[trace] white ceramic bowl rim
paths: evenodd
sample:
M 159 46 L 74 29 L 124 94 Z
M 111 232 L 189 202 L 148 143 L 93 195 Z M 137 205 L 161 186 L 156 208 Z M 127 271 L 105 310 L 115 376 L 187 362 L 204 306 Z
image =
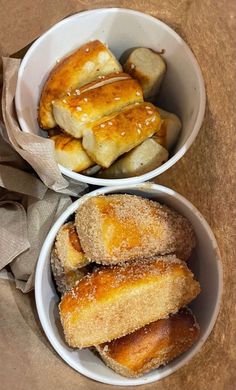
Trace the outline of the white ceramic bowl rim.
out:
M 40 253 L 36 269 L 35 284 L 35 296 L 37 309 L 40 321 L 47 337 L 54 348 L 61 357 L 74 369 L 84 375 L 99 382 L 122 386 L 127 386 L 140 385 L 154 382 L 171 374 L 187 363 L 201 348 L 210 334 L 214 326 L 219 312 L 223 286 L 223 274 L 219 249 L 213 233 L 210 227 L 202 215 L 188 200 L 178 193 L 171 189 L 160 185 L 149 183 L 142 183 L 142 184 L 126 186 L 125 188 L 122 186 L 107 187 L 98 189 L 87 194 L 70 205 L 67 210 L 62 213 L 49 232 L 46 238 Z M 173 368 L 166 369 L 164 373 L 162 373 L 160 378 L 143 378 L 131 379 L 127 382 L 117 379 L 112 383 L 106 378 L 101 379 L 101 376 L 90 370 L 87 370 L 86 367 L 78 367 L 74 362 L 72 358 L 63 356 L 63 349 L 54 335 L 48 330 L 47 319 L 43 306 L 41 292 L 41 277 L 43 270 L 46 255 L 51 241 L 53 241 L 57 232 L 60 227 L 68 218 L 72 214 L 73 214 L 82 203 L 92 196 L 104 194 L 111 192 L 113 193 L 126 190 L 139 189 L 146 190 L 148 185 L 149 189 L 157 190 L 163 193 L 168 194 L 174 197 L 190 209 L 191 209 L 197 218 L 207 231 L 215 249 L 215 255 L 217 260 L 218 286 L 216 301 L 213 314 L 209 323 L 207 329 L 201 338 L 192 348 L 189 354 L 181 359 Z
M 140 17 L 149 19 L 150 21 L 154 21 L 163 27 L 163 29 L 167 31 L 177 39 L 185 49 L 191 60 L 196 73 L 199 85 L 200 99 L 199 109 L 195 123 L 191 133 L 184 144 L 169 160 L 159 167 L 145 174 L 139 176 L 121 179 L 104 179 L 87 176 L 74 172 L 66 168 L 59 164 L 59 168 L 62 174 L 76 181 L 78 181 L 99 186 L 122 185 L 135 184 L 150 180 L 150 179 L 161 174 L 172 166 L 183 156 L 193 143 L 199 131 L 204 118 L 206 99 L 205 88 L 201 70 L 193 53 L 185 42 L 176 32 L 163 22 L 158 19 L 144 13 L 130 9 L 120 8 L 103 8 L 99 9 L 95 9 L 78 13 L 64 19 L 53 26 L 34 42 L 27 52 L 22 61 L 19 69 L 17 83 L 15 99 L 16 103 L 16 108 L 20 125 L 23 131 L 28 131 L 26 122 L 22 116 L 18 114 L 17 107 L 20 107 L 20 84 L 22 79 L 25 66 L 27 63 L 28 59 L 40 43 L 46 38 L 48 34 L 67 23 L 69 21 L 75 18 L 82 17 L 86 15 L 103 12 L 111 13 L 122 12 L 132 15 L 136 15 Z

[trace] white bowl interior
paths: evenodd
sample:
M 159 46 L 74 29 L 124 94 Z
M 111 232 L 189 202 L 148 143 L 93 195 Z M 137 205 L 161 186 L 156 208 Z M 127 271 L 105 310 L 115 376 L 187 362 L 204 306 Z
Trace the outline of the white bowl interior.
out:
M 119 58 L 128 49 L 143 46 L 147 46 L 157 51 L 165 50 L 163 56 L 167 64 L 167 73 L 162 86 L 162 91 L 157 102 L 160 106 L 179 115 L 183 124 L 182 131 L 172 157 L 160 167 L 148 173 L 137 178 L 122 179 L 118 180 L 89 178 L 60 166 L 62 173 L 74 179 L 97 185 L 108 185 L 131 184 L 147 180 L 160 174 L 176 162 L 187 150 L 195 138 L 201 125 L 205 108 L 205 92 L 201 72 L 194 56 L 183 40 L 170 28 L 162 22 L 148 15 L 135 11 L 125 9 L 113 8 L 83 12 L 63 20 L 48 31 L 32 45 L 23 60 L 19 71 L 16 94 L 16 108 L 19 121 L 23 131 L 46 135 L 38 126 L 37 119 L 37 108 L 41 91 L 50 71 L 55 65 L 57 60 L 64 57 L 87 41 L 95 39 L 99 39 L 107 43 L 112 52 Z
M 182 366 L 194 356 L 206 340 L 214 325 L 218 313 L 222 289 L 222 272 L 217 243 L 208 225 L 197 209 L 184 198 L 173 191 L 164 187 L 147 183 L 138 186 L 102 188 L 89 193 L 72 204 L 61 216 L 53 226 L 46 239 L 40 254 L 36 271 L 35 288 L 36 301 L 39 317 L 45 332 L 52 345 L 62 358 L 72 367 L 79 372 L 91 378 L 104 383 L 125 386 L 137 385 L 154 382 L 172 373 Z M 197 238 L 197 246 L 191 259 L 188 264 L 201 284 L 202 291 L 195 301 L 190 305 L 200 325 L 201 333 L 199 339 L 192 348 L 166 366 L 155 370 L 137 379 L 128 379 L 117 374 L 107 367 L 101 360 L 88 350 L 74 350 L 68 347 L 64 340 L 62 329 L 60 323 L 57 305 L 59 300 L 52 279 L 50 267 L 50 253 L 57 232 L 60 227 L 77 209 L 88 197 L 106 193 L 127 193 L 140 195 L 160 202 L 172 207 L 186 217 L 193 225 Z

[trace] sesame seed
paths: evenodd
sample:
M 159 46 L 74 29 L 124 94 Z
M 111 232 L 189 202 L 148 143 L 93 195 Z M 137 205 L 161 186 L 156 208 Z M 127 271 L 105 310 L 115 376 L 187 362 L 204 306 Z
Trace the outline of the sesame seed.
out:
M 141 94 L 138 90 L 136 93 L 137 96 L 140 96 Z
M 88 98 L 84 97 L 86 98 L 82 99 L 86 102 L 88 102 Z
M 106 125 L 102 123 L 100 126 L 100 127 L 104 128 L 105 126 Z
M 83 114 L 81 118 L 81 121 L 86 121 L 86 120 L 88 116 L 87 114 Z
M 62 99 L 63 103 L 67 103 L 67 102 L 64 98 L 63 101 Z
M 134 69 L 135 67 L 136 66 L 132 63 L 130 66 L 131 69 Z
M 77 95 L 80 95 L 80 90 L 78 89 L 76 89 L 75 92 Z
M 153 117 L 151 120 L 151 122 L 154 122 L 156 119 L 156 117 Z
M 68 91 L 67 94 L 69 96 L 72 94 Z
M 137 131 L 140 135 L 141 131 L 138 127 Z
M 82 108 L 79 106 L 77 106 L 76 109 L 78 111 L 82 111 Z
M 57 58 L 56 63 L 59 63 L 60 61 L 60 59 L 58 59 Z
M 114 100 L 118 100 L 116 101 L 120 100 L 120 97 L 115 97 Z
M 142 128 L 142 124 L 140 123 L 138 123 L 138 127 L 141 128 Z
M 135 105 L 139 105 L 140 103 L 139 102 L 135 102 Z
M 121 136 L 124 136 L 125 135 L 125 131 L 124 130 L 121 134 Z
M 112 125 L 112 122 L 110 121 L 109 120 L 108 125 Z
M 151 115 L 152 113 L 153 115 L 153 111 L 147 111 L 147 113 Z
M 146 106 L 144 107 L 148 110 L 150 110 L 150 106 Z
M 89 52 L 89 50 L 91 49 L 87 48 L 86 47 L 85 52 Z
M 56 100 L 52 100 L 51 103 L 53 104 L 55 101 Z

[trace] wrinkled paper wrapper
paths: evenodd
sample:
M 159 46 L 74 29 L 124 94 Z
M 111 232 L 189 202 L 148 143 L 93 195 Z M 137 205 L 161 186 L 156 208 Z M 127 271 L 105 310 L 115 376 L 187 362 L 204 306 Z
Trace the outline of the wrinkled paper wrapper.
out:
M 0 123 L 0 185 L 3 189 L 0 193 L 0 216 L 1 220 L 0 231 L 0 271 L 8 264 L 16 282 L 16 287 L 27 293 L 34 287 L 34 272 L 39 253 L 45 238 L 52 225 L 58 217 L 67 207 L 71 202 L 70 196 L 78 196 L 83 193 L 87 185 L 70 181 L 70 184 L 61 174 L 57 163 L 54 157 L 54 142 L 34 134 L 21 132 L 16 116 L 14 102 L 17 78 L 20 60 L 12 58 L 3 58 L 2 116 L 4 121 Z
M 88 0 L 52 1 L 40 0 L 8 0 L 0 17 L 0 53 L 4 58 L 3 114 L 6 127 L 1 122 L 0 164 L 0 268 L 5 267 L 0 280 L 0 350 L 0 367 L 1 387 L 5 390 L 55 390 L 79 390 L 98 390 L 118 388 L 93 381 L 77 373 L 59 358 L 44 335 L 37 316 L 33 293 L 23 294 L 19 291 L 27 292 L 33 288 L 34 270 L 40 248 L 49 228 L 71 201 L 70 195 L 78 196 L 85 188 L 71 185 L 61 175 L 53 158 L 53 149 L 51 141 L 21 132 L 16 120 L 13 102 L 18 69 L 20 61 L 9 57 L 21 58 L 32 41 L 61 19 L 76 12 L 92 8 L 117 6 L 136 9 L 161 19 L 183 37 L 193 50 L 202 69 L 207 91 L 207 105 L 204 123 L 196 140 L 186 155 L 170 169 L 154 180 L 181 193 L 197 207 L 208 221 L 218 241 L 224 269 L 224 290 L 220 313 L 213 331 L 200 352 L 186 365 L 170 376 L 152 384 L 139 386 L 139 390 L 209 390 L 234 390 L 236 386 L 236 306 L 235 199 L 236 145 L 235 98 L 236 22 L 236 3 L 232 0 L 212 1 L 180 0 L 96 0 L 92 2 Z

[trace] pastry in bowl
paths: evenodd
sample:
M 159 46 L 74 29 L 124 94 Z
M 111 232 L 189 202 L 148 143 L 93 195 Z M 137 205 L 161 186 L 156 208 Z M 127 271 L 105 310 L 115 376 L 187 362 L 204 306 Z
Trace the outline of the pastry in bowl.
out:
M 175 253 L 180 259 L 187 260 L 196 244 L 195 235 L 191 224 L 182 216 L 171 209 L 158 203 L 138 196 L 121 194 L 95 197 L 89 199 L 76 211 L 75 223 L 82 247 L 85 253 L 87 258 L 98 263 L 107 264 L 113 264 L 171 253 Z
M 105 363 L 117 373 L 126 377 L 138 377 L 149 371 L 159 367 L 165 365 L 190 348 L 199 336 L 199 327 L 193 314 L 188 308 L 183 308 L 176 313 L 164 318 L 151 323 L 141 328 L 136 331 L 125 336 L 97 346 L 96 349 Z
M 91 41 L 83 45 L 69 56 L 61 60 L 55 68 L 51 72 L 43 88 L 40 100 L 38 116 L 38 121 L 42 129 L 49 129 L 55 127 L 56 123 L 52 111 L 52 103 L 53 101 L 71 93 L 71 91 L 98 78 L 99 76 L 122 71 L 122 67 L 107 47 L 99 40 Z
M 61 322 L 63 327 L 65 338 L 69 346 L 80 348 L 95 346 L 100 344 L 126 335 L 150 323 L 174 313 L 194 299 L 200 293 L 200 286 L 185 263 L 174 256 L 167 256 L 150 260 L 138 261 L 110 267 L 102 267 L 81 279 L 74 288 L 64 294 L 59 306 Z

